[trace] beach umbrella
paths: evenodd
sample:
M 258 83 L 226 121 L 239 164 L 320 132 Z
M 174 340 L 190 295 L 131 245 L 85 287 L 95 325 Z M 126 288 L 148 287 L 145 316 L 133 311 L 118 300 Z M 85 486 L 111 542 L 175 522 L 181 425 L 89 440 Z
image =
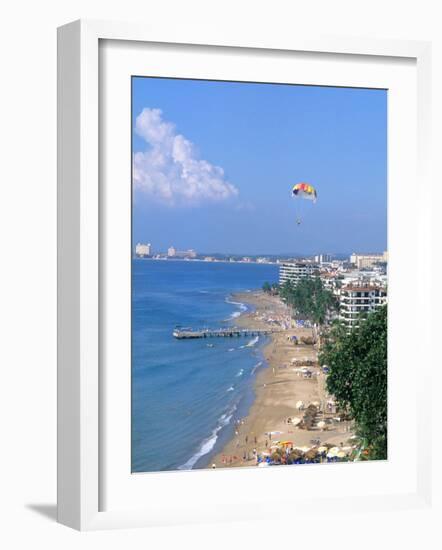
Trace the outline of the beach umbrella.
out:
M 299 410 L 304 406 L 304 402 L 300 400 L 300 401 L 297 402 L 295 406 L 297 410 Z
M 338 448 L 340 447 L 333 447 L 328 451 L 327 456 L 327 458 L 332 458 L 336 457 L 340 449 Z
M 325 428 L 326 423 L 323 421 L 321 421 L 317 423 L 317 426 L 322 429 L 324 426 Z
M 300 423 L 302 419 L 298 417 L 295 417 L 291 419 L 291 424 L 295 426 L 296 426 Z
M 335 455 L 339 458 L 345 458 L 347 456 L 345 452 L 341 450 L 342 451 L 340 451 Z
M 265 462 L 260 462 L 258 465 L 258 467 L 268 467 L 269 465 L 269 463 L 264 461 Z
M 301 451 L 303 453 L 307 453 L 311 448 L 306 446 L 303 446 L 299 447 L 295 447 L 295 449 Z
M 326 446 L 321 446 L 317 449 L 318 451 L 318 453 L 322 454 L 326 453 L 328 449 L 327 448 Z

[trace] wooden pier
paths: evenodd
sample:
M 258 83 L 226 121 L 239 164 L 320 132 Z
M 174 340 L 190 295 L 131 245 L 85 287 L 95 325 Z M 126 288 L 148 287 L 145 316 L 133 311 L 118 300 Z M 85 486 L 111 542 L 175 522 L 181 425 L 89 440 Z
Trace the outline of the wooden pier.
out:
M 175 329 L 173 332 L 173 336 L 177 339 L 194 339 L 201 338 L 224 337 L 230 337 L 255 336 L 266 335 L 281 331 L 282 329 L 278 328 L 270 329 L 248 329 L 226 328 L 221 328 L 219 329 L 207 329 L 197 330 L 187 329 L 189 330 Z

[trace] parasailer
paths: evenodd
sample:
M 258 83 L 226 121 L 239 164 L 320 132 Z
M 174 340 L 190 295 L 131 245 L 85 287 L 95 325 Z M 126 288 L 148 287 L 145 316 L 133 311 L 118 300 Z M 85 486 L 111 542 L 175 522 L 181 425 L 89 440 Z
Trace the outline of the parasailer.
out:
M 317 197 L 317 191 L 313 186 L 308 183 L 301 182 L 294 185 L 292 189 L 292 196 L 297 200 L 307 200 L 311 201 L 315 204 Z M 299 213 L 298 213 L 296 221 L 297 225 L 301 225 L 301 219 Z

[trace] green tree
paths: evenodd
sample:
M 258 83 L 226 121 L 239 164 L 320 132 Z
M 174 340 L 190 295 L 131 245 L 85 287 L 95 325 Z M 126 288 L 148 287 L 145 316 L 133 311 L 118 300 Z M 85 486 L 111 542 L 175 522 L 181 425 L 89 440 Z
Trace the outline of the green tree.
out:
M 357 434 L 365 443 L 369 459 L 387 459 L 387 306 L 385 305 L 369 315 L 359 326 L 348 333 L 338 324 L 332 328 L 326 340 L 319 358 L 321 364 L 329 366 L 329 374 L 327 378 L 327 388 L 330 394 L 334 395 L 340 406 L 352 416 L 356 422 Z
M 332 292 L 325 288 L 320 277 L 306 277 L 299 280 L 295 286 L 288 290 L 291 294 L 288 301 L 295 309 L 298 315 L 308 319 L 319 325 L 323 325 L 329 311 L 337 309 L 337 302 Z
M 279 284 L 276 282 L 271 285 L 272 289 L 272 290 L 274 293 L 278 293 L 279 291 Z
M 285 302 L 289 305 L 292 306 L 294 302 L 294 298 L 293 297 L 295 288 L 291 280 L 286 280 L 283 285 L 280 286 L 280 290 L 279 292 L 282 299 Z
M 265 281 L 262 286 L 262 290 L 267 293 L 270 293 L 272 288 L 269 282 Z

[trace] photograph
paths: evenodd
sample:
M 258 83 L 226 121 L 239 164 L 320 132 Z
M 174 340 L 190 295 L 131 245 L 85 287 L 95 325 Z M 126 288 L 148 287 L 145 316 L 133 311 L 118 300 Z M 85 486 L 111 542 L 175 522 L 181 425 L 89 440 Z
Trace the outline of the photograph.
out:
M 131 469 L 133 474 L 204 469 L 245 468 L 388 460 L 388 349 L 387 136 L 388 89 L 208 80 L 142 76 L 131 77 L 131 167 L 132 221 L 130 249 L 131 273 Z

